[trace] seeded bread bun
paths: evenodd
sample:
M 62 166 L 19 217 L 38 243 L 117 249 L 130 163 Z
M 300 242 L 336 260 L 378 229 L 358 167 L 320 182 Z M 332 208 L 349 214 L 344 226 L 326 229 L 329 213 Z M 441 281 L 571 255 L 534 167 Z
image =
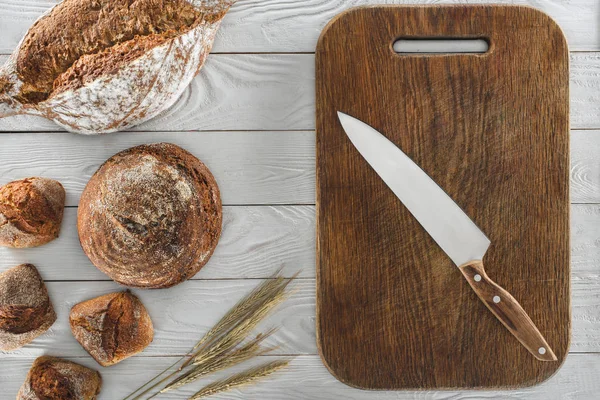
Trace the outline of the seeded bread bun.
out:
M 46 356 L 42 356 L 35 360 L 28 374 L 24 383 L 17 394 L 16 400 L 96 400 L 101 387 L 101 377 L 99 373 L 93 370 L 76 363 L 54 357 Z
M 204 266 L 213 253 L 221 233 L 222 219 L 222 206 L 218 187 L 214 178 L 206 166 L 190 153 L 173 144 L 162 143 L 135 147 L 119 153 L 107 160 L 91 178 L 82 194 L 78 210 L 78 228 L 80 241 L 83 249 L 94 265 L 115 281 L 127 286 L 143 288 L 163 288 L 175 285 L 192 277 Z
M 104 367 L 113 365 L 144 350 L 153 340 L 153 326 L 149 315 L 143 305 L 137 297 L 127 290 L 122 292 L 112 293 L 82 302 L 74 306 L 71 310 L 69 320 L 71 329 L 75 338 L 96 361 Z
M 47 331 L 56 320 L 56 315 L 48 295 L 45 285 L 36 268 L 30 264 L 22 264 L 6 271 L 0 275 L 0 350 L 9 351 L 19 348 L 30 342 L 40 335 Z
M 47 243 L 58 237 L 62 220 L 65 201 L 65 191 L 61 184 L 55 180 L 33 177 L 8 183 L 0 188 L 0 246 L 19 248 L 34 247 Z

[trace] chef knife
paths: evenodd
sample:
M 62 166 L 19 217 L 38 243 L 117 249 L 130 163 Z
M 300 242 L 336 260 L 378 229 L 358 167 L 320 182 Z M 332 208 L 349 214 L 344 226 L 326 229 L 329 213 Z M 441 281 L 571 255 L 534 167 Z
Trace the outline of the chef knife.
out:
M 531 353 L 538 359 L 544 361 L 556 361 L 557 358 L 533 322 L 514 297 L 488 277 L 483 266 L 483 258 L 490 244 L 490 240 L 486 236 L 469 217 L 424 171 L 386 137 L 367 124 L 342 112 L 338 112 L 338 117 L 345 132 L 358 151 L 459 269 L 477 295 L 487 307 L 522 344 Z

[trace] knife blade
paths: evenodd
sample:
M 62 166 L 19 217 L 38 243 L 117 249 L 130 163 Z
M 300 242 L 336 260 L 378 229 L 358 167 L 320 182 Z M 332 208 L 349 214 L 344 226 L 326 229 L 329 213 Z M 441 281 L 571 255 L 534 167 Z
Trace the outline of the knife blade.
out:
M 338 117 L 345 133 L 356 149 L 428 233 L 459 269 L 470 285 L 486 306 L 523 345 L 538 359 L 544 361 L 557 361 L 556 356 L 533 322 L 514 297 L 488 277 L 483 266 L 483 258 L 491 243 L 488 238 L 471 219 L 434 180 L 386 137 L 369 125 L 338 110 Z

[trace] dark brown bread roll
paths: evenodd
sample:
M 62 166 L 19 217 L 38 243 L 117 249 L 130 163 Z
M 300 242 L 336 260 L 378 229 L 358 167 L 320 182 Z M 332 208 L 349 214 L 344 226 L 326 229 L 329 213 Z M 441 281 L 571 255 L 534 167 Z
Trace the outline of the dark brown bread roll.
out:
M 22 264 L 6 271 L 0 275 L 0 350 L 9 351 L 19 348 L 30 342 L 49 329 L 56 319 L 56 315 L 49 298 L 45 285 L 36 268 L 30 264 Z
M 27 376 L 16 397 L 17 400 L 95 400 L 101 388 L 101 377 L 99 373 L 93 370 L 76 363 L 64 360 L 59 358 L 47 356 L 42 356 L 35 360 Z
M 142 351 L 153 341 L 153 326 L 149 315 L 140 300 L 129 291 L 124 291 L 105 295 L 79 303 L 73 307 L 70 313 L 70 327 L 75 338 L 96 361 L 103 366 L 109 366 Z
M 195 275 L 211 256 L 216 246 L 221 232 L 222 220 L 222 208 L 218 186 L 208 168 L 192 154 L 173 144 L 162 143 L 135 147 L 119 153 L 107 160 L 91 178 L 82 194 L 78 210 L 78 228 L 81 245 L 93 264 L 115 281 L 128 286 L 144 288 L 161 288 L 173 286 Z
M 34 247 L 47 243 L 58 237 L 62 220 L 65 201 L 65 191 L 60 183 L 50 179 L 33 177 L 8 183 L 0 188 L 0 245 L 17 248 Z

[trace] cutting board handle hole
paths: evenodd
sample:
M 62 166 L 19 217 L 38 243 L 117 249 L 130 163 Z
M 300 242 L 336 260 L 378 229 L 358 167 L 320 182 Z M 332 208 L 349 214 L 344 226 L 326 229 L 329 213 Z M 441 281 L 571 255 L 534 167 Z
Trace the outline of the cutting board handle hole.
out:
M 484 54 L 488 52 L 490 47 L 488 39 L 482 38 L 469 39 L 459 38 L 446 38 L 442 39 L 432 38 L 399 38 L 392 45 L 393 51 L 401 55 L 417 55 L 424 54 L 431 55 L 462 54 Z

